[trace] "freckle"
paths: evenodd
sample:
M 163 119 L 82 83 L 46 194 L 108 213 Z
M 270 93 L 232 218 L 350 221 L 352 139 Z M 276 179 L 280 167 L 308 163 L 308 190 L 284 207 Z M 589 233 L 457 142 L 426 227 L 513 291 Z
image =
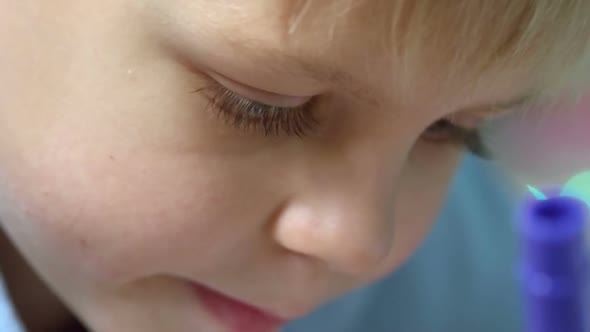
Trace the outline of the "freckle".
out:
M 115 159 L 113 155 L 109 155 L 110 160 L 114 160 Z
M 80 240 L 79 238 L 79 244 L 82 249 L 87 249 L 88 247 L 88 243 L 86 239 L 85 238 L 81 238 Z

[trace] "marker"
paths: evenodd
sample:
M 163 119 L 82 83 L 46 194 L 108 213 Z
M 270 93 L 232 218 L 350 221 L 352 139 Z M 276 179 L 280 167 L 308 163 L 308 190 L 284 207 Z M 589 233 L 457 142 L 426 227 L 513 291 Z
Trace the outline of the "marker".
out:
M 543 199 L 531 197 L 526 200 L 519 211 L 518 220 L 522 246 L 521 268 L 524 296 L 526 332 L 587 332 L 585 313 L 586 305 L 586 280 L 585 229 L 589 216 L 588 208 L 585 202 L 575 197 L 559 196 L 550 196 Z

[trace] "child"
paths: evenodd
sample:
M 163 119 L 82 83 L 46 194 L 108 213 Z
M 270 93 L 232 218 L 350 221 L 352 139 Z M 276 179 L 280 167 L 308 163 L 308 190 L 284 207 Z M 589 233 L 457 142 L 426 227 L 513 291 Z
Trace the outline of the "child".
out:
M 590 5 L 588 1 L 495 0 L 201 1 L 1 1 L 0 7 L 0 218 L 5 235 L 0 262 L 9 292 L 22 320 L 31 331 L 62 331 L 74 316 L 92 331 L 198 331 L 269 332 L 346 292 L 392 273 L 412 254 L 432 225 L 464 147 L 484 155 L 476 128 L 497 114 L 517 110 L 526 102 L 567 93 L 582 86 L 589 55 Z

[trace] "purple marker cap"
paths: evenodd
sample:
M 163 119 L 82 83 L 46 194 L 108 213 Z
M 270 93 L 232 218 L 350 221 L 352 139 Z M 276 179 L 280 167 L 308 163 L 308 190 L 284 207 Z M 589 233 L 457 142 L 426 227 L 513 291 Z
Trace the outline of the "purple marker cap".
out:
M 551 197 L 545 200 L 527 199 L 519 213 L 519 228 L 522 239 L 522 264 L 521 269 L 525 301 L 525 318 L 528 332 L 586 332 L 584 312 L 586 291 L 585 287 L 586 281 L 585 228 L 589 216 L 587 206 L 583 201 L 570 197 Z

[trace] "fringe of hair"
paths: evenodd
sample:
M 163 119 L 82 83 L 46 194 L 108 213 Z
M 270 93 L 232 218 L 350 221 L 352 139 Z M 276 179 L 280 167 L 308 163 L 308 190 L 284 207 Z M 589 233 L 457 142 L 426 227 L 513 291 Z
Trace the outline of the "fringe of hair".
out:
M 498 71 L 521 70 L 526 67 L 534 69 L 534 80 L 538 83 L 539 94 L 557 96 L 567 92 L 580 92 L 590 86 L 590 0 L 462 0 L 445 1 L 437 0 L 343 0 L 335 2 L 315 0 L 296 0 L 289 23 L 289 34 L 295 34 L 301 26 L 319 20 L 330 22 L 325 28 L 333 30 L 340 20 L 345 19 L 355 6 L 365 6 L 374 8 L 371 22 L 366 23 L 376 25 L 376 34 L 380 29 L 383 34 L 382 39 L 389 49 L 392 59 L 401 70 L 398 74 L 403 83 L 410 87 L 409 81 L 415 76 L 414 68 L 427 66 L 436 69 L 445 68 L 443 80 L 452 81 L 456 78 L 477 80 Z M 322 13 L 329 13 L 328 17 L 318 17 L 316 7 L 322 7 Z

